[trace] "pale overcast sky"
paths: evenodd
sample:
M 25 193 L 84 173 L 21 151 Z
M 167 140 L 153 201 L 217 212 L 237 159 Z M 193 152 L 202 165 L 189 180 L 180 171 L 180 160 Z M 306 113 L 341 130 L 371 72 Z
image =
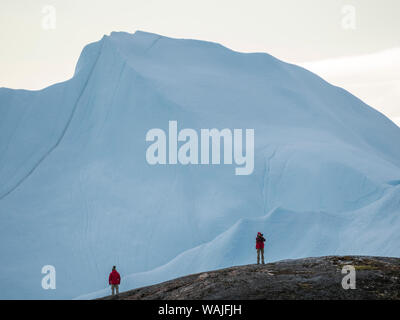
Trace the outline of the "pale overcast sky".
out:
M 246 52 L 267 52 L 285 61 L 298 63 L 369 54 L 400 47 L 400 0 L 233 0 L 89 0 L 0 0 L 0 87 L 39 89 L 71 77 L 81 50 L 88 43 L 99 40 L 104 34 L 108 34 L 112 31 L 125 31 L 133 33 L 137 30 L 149 31 L 171 37 L 200 39 L 218 42 L 234 50 Z

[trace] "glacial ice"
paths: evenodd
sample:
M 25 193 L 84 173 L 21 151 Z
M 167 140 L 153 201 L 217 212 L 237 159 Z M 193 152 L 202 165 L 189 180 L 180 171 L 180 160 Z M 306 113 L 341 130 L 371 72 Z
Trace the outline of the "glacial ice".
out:
M 212 42 L 171 38 L 139 31 L 134 34 L 115 32 L 84 48 L 72 79 L 38 91 L 0 89 L 0 255 L 2 259 L 0 266 L 1 299 L 52 299 L 91 298 L 109 294 L 107 279 L 112 266 L 116 265 L 122 277 L 122 291 L 201 271 L 255 262 L 255 234 L 260 230 L 266 237 L 265 257 L 267 261 L 301 257 L 340 254 L 400 256 L 400 128 L 383 115 L 343 89 L 332 85 L 305 69 L 279 60 L 265 53 L 239 53 Z M 169 120 L 176 120 L 180 126 L 198 131 L 203 128 L 230 128 L 255 129 L 254 172 L 247 176 L 234 175 L 234 165 L 151 165 L 146 162 L 146 133 L 153 128 L 167 129 Z M 41 269 L 45 265 L 56 267 L 56 290 L 43 290 Z

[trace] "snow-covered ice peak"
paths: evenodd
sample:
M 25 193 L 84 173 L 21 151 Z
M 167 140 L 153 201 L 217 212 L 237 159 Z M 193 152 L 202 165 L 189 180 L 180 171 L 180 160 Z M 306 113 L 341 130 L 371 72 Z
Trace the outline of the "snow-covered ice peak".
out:
M 400 184 L 400 128 L 380 113 L 343 89 L 331 85 L 306 69 L 283 62 L 265 53 L 239 53 L 212 42 L 170 38 L 140 31 L 134 34 L 116 32 L 86 46 L 81 53 L 73 78 L 39 91 L 0 89 L 0 254 L 3 262 L 0 266 L 1 298 L 71 298 L 92 292 L 91 296 L 103 296 L 111 266 L 116 265 L 123 278 L 121 290 L 147 285 L 190 273 L 255 262 L 255 235 L 261 230 L 267 238 L 265 253 L 267 261 L 312 256 L 343 254 L 400 256 Z M 146 133 L 155 127 L 167 131 L 169 121 L 176 121 L 181 129 L 254 129 L 254 172 L 246 177 L 232 174 L 235 165 L 150 165 L 146 160 Z M 43 290 L 41 269 L 44 265 L 54 265 L 57 276 L 57 290 Z

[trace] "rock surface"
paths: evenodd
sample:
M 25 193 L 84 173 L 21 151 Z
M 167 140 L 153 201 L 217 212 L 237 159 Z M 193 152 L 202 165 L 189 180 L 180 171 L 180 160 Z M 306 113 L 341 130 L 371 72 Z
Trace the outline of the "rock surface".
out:
M 291 260 L 285 260 L 263 265 L 251 265 L 237 266 L 219 270 L 190 275 L 154 285 L 136 289 L 121 293 L 117 298 L 109 296 L 101 299 L 121 299 L 125 300 L 148 299 L 248 299 L 395 299 L 400 300 L 400 258 L 360 256 L 328 256 Z M 356 288 L 344 290 L 341 283 L 346 274 L 342 274 L 342 268 L 347 265 L 353 265 L 356 271 Z

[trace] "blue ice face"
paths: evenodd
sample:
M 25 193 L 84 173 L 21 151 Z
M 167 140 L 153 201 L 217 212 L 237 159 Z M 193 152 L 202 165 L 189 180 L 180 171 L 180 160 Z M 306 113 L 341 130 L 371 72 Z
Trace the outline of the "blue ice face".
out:
M 342 89 L 332 86 L 306 70 L 261 53 L 247 54 L 232 51 L 218 44 L 200 41 L 172 39 L 139 31 L 134 34 L 114 33 L 84 48 L 73 78 L 40 91 L 0 89 L 0 278 L 3 288 L 0 298 L 88 298 L 108 294 L 108 276 L 111 265 L 116 265 L 122 277 L 121 291 L 162 281 L 186 274 L 234 265 L 254 263 L 256 258 L 254 236 L 261 229 L 267 239 L 265 250 L 266 261 L 290 258 L 335 254 L 361 254 L 399 256 L 400 226 L 398 207 L 400 174 L 400 129 L 382 115 Z M 234 175 L 235 164 L 186 165 L 182 164 L 155 166 L 146 162 L 146 133 L 153 128 L 160 128 L 167 132 L 169 120 L 176 120 L 181 128 L 190 128 L 200 133 L 203 128 L 254 130 L 254 169 L 250 175 Z M 56 288 L 45 290 L 41 284 L 45 275 L 40 271 L 47 265 L 54 266 Z

